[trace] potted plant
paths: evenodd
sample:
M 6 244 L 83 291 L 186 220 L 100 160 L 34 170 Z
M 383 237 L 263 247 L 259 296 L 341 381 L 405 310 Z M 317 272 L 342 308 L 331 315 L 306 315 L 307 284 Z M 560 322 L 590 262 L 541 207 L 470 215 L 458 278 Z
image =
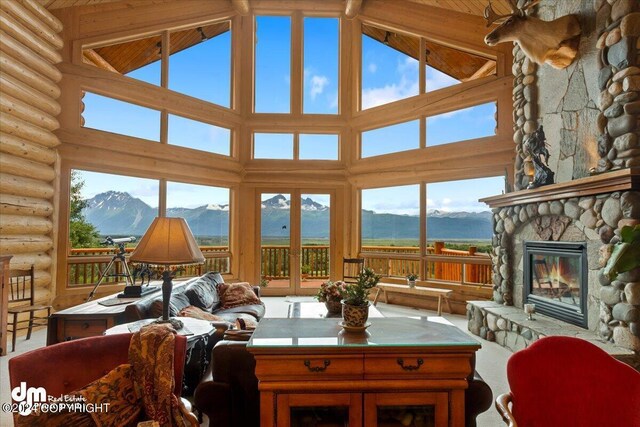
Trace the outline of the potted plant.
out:
M 370 304 L 368 298 L 371 289 L 376 286 L 381 277 L 375 273 L 371 268 L 365 267 L 357 278 L 357 282 L 352 284 L 348 284 L 341 290 L 342 302 L 342 306 L 343 326 L 358 328 L 364 327 L 368 319 L 369 306 Z
M 307 264 L 305 264 L 301 266 L 301 275 L 303 280 L 306 280 L 311 272 L 311 267 Z
M 417 278 L 418 280 L 418 275 L 411 273 L 406 276 L 407 282 L 409 287 L 411 288 L 415 287 L 416 283 Z
M 329 314 L 336 314 L 340 313 L 342 309 L 341 300 L 342 299 L 341 292 L 347 284 L 341 281 L 332 282 L 330 281 L 322 283 L 316 295 L 316 299 L 320 302 L 324 302 Z

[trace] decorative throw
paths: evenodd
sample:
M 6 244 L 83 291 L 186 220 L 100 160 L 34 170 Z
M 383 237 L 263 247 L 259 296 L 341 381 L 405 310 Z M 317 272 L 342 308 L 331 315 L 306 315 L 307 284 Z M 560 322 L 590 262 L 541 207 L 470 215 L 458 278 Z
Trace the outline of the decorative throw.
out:
M 86 402 L 96 404 L 109 403 L 109 409 L 105 412 L 81 413 L 72 412 L 66 413 L 42 413 L 16 418 L 16 427 L 33 427 L 37 426 L 58 427 L 68 426 L 87 427 L 134 427 L 141 420 L 155 420 L 162 427 L 197 427 L 198 423 L 194 416 L 188 412 L 178 397 L 173 394 L 174 386 L 174 352 L 175 330 L 164 324 L 152 324 L 144 327 L 132 337 L 129 348 L 129 364 L 120 365 L 101 378 L 91 383 L 82 389 L 70 394 L 76 396 L 82 396 Z
M 253 290 L 250 284 L 246 282 L 238 282 L 240 283 L 223 284 L 218 287 L 221 298 L 222 305 L 224 309 L 232 308 L 244 305 L 261 304 L 261 302 Z
M 202 320 L 213 321 L 226 321 L 221 317 L 205 311 L 198 307 L 194 306 L 189 306 L 182 309 L 178 314 L 179 317 L 189 317 Z

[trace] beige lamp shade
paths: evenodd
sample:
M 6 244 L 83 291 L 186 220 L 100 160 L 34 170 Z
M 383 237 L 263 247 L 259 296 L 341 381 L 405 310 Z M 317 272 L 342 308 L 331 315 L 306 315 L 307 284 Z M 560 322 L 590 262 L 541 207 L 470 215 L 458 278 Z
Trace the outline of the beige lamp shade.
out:
M 205 259 L 197 244 L 193 235 L 186 221 L 182 218 L 176 218 L 156 217 L 129 258 L 131 262 L 136 262 L 160 265 L 171 265 L 204 263 Z

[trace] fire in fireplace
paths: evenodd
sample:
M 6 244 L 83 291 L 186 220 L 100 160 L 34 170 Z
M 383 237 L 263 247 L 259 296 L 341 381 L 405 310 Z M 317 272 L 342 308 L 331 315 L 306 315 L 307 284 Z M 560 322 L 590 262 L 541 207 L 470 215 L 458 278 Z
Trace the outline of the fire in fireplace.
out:
M 586 243 L 542 241 L 524 241 L 524 303 L 534 303 L 536 307 L 536 312 L 583 327 L 587 329 L 587 309 L 586 305 L 588 288 Z

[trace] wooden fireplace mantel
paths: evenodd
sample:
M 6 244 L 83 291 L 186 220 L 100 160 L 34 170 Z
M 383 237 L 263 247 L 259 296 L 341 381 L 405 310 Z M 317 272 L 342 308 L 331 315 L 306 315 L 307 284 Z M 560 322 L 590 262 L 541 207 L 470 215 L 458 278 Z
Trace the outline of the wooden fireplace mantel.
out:
M 480 199 L 479 201 L 487 204 L 492 208 L 505 207 L 547 201 L 609 193 L 619 191 L 640 190 L 640 168 L 627 168 L 561 183 L 553 184 L 530 190 L 523 190 Z

